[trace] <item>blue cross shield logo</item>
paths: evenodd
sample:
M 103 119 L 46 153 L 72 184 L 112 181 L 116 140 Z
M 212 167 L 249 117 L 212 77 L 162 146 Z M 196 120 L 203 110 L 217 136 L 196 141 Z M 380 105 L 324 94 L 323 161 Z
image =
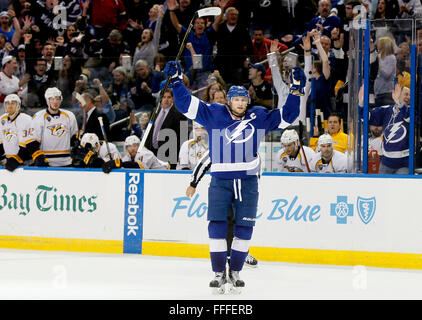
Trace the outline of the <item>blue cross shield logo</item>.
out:
M 357 200 L 357 209 L 359 216 L 364 223 L 367 224 L 371 221 L 374 216 L 376 208 L 376 201 L 375 197 L 370 198 L 366 198 L 358 197 Z
M 331 210 L 330 211 L 330 215 L 332 216 L 336 216 L 337 218 L 337 224 L 346 224 L 347 222 L 347 217 L 349 217 L 353 216 L 353 204 L 351 204 L 347 203 L 347 196 L 337 196 L 337 202 L 335 203 L 331 203 L 330 206 Z

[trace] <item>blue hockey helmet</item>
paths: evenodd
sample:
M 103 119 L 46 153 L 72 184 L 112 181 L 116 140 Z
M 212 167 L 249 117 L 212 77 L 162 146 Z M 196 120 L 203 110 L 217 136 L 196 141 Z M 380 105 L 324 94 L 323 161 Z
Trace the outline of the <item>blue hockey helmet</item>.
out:
M 232 98 L 235 97 L 241 96 L 243 97 L 247 97 L 248 101 L 248 105 L 250 103 L 250 99 L 248 90 L 245 87 L 241 86 L 231 86 L 227 93 L 228 102 L 230 103 Z

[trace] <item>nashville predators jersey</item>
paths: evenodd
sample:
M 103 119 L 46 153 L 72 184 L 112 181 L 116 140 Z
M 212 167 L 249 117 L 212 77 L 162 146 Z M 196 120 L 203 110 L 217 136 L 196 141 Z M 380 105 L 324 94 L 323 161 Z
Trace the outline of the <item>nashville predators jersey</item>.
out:
M 19 155 L 20 148 L 26 148 L 26 139 L 27 141 L 31 131 L 31 122 L 32 118 L 28 114 L 19 113 L 14 119 L 10 119 L 8 114 L 3 114 L 0 118 L 0 150 L 2 150 L 7 158 L 14 157 L 19 163 L 23 163 L 25 159 L 21 159 Z
M 331 159 L 328 163 L 323 160 L 320 152 L 316 153 L 314 158 L 311 164 L 311 171 L 319 173 L 347 173 L 347 156 L 343 153 L 333 149 L 333 155 Z
M 122 159 L 123 162 L 127 162 L 132 161 L 137 163 L 141 169 L 146 169 L 165 170 L 170 169 L 170 166 L 168 162 L 165 162 L 158 159 L 154 154 L 154 153 L 149 150 L 145 149 L 141 149 L 143 150 L 138 151 L 133 160 L 128 153 Z
M 185 141 L 182 145 L 180 149 L 179 156 L 179 162 L 176 168 L 178 170 L 186 169 L 193 170 L 198 162 L 207 151 L 209 149 L 205 145 L 199 142 L 194 139 L 190 139 L 192 140 Z
M 50 166 L 67 166 L 71 164 L 71 158 L 70 154 L 71 150 L 71 137 L 78 133 L 78 125 L 74 114 L 70 111 L 60 109 L 58 113 L 53 115 L 46 108 L 36 113 L 32 119 L 31 130 L 31 134 L 25 144 L 27 144 L 37 140 L 40 144 L 40 151 L 44 154 L 48 161 Z
M 99 152 L 99 156 L 106 162 L 111 160 L 108 151 L 107 147 L 106 142 L 103 142 L 101 145 Z M 120 153 L 117 148 L 113 143 L 108 143 L 108 144 L 110 151 L 111 157 L 113 158 L 112 160 L 120 159 L 121 157 Z
M 305 152 L 305 157 L 302 149 L 300 149 L 296 157 L 288 155 L 284 150 L 284 148 L 280 149 L 277 155 L 277 163 L 279 172 L 308 172 L 308 165 L 310 169 L 310 164 L 314 157 L 315 153 L 312 149 L 306 146 L 302 146 Z

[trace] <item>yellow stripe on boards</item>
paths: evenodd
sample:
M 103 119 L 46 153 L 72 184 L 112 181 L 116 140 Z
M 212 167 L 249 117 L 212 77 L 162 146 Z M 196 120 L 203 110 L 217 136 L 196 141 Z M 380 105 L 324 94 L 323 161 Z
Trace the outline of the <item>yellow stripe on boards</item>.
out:
M 422 254 L 398 253 L 376 252 L 333 250 L 309 249 L 283 248 L 260 247 L 251 247 L 250 252 L 255 258 L 261 261 L 266 261 L 296 263 L 330 265 L 347 265 L 351 266 L 362 265 L 370 267 L 395 268 L 406 269 L 422 269 Z M 209 258 L 209 246 L 204 244 L 200 245 L 196 244 L 157 242 L 148 242 L 144 241 L 142 245 L 142 254 L 160 256 L 203 258 Z
M 90 252 L 101 253 L 123 253 L 123 241 L 113 240 L 76 239 L 53 238 L 37 237 L 11 236 L 0 236 L 0 248 L 11 249 L 39 250 L 56 251 Z
M 142 254 L 147 255 L 163 256 L 180 257 L 204 258 L 208 258 L 210 257 L 208 244 L 194 244 L 178 243 L 156 242 L 148 242 L 144 241 L 142 244 Z

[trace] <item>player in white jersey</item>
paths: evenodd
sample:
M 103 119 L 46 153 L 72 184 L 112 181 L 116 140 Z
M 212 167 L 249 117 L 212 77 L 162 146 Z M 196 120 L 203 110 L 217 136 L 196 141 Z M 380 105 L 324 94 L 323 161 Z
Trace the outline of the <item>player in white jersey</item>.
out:
M 101 168 L 105 162 L 110 161 L 110 156 L 115 161 L 120 161 L 121 156 L 116 146 L 112 143 L 108 143 L 108 149 L 105 143 L 101 143 L 97 135 L 93 133 L 85 133 L 81 138 L 79 146 L 72 150 L 72 165 L 76 167 Z
M 181 146 L 179 154 L 179 160 L 176 169 L 179 170 L 193 170 L 199 161 L 202 157 L 209 149 L 208 142 L 208 135 L 206 129 L 201 125 L 195 122 L 193 123 L 194 131 L 194 138 L 186 141 Z
M 319 152 L 317 152 L 311 164 L 311 171 L 319 173 L 347 173 L 347 157 L 344 153 L 334 150 L 334 141 L 332 137 L 328 134 L 324 134 L 319 137 L 318 142 L 318 146 Z
M 170 169 L 170 163 L 166 162 L 160 160 L 149 150 L 145 148 L 138 150 L 141 143 L 140 139 L 134 135 L 130 135 L 125 140 L 125 147 L 127 154 L 122 158 L 123 164 L 121 165 L 125 168 L 135 168 L 148 169 L 165 170 Z
M 315 153 L 312 149 L 306 146 L 302 149 L 300 145 L 299 136 L 295 130 L 291 129 L 284 131 L 280 139 L 282 147 L 277 154 L 277 161 L 279 172 L 310 172 L 310 168 L 309 165 L 314 157 Z
M 39 111 L 34 115 L 31 126 L 31 135 L 26 143 L 34 161 L 37 166 L 69 166 L 71 165 L 71 141 L 77 140 L 78 127 L 75 115 L 70 111 L 60 109 L 62 97 L 61 91 L 54 87 L 46 89 L 45 97 L 47 104 L 47 108 Z
M 18 166 L 24 164 L 25 161 L 29 159 L 25 141 L 28 139 L 32 118 L 26 114 L 20 113 L 21 101 L 17 94 L 10 94 L 5 97 L 4 104 L 6 113 L 0 117 L 0 157 L 5 156 L 7 160 L 6 161 L 5 168 L 10 171 L 14 171 Z

